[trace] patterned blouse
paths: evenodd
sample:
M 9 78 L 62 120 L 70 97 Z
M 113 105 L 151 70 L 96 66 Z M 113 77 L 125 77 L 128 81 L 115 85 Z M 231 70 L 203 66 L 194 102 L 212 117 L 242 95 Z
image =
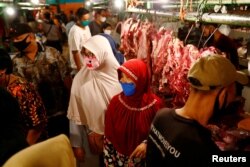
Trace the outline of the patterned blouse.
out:
M 41 98 L 37 91 L 35 89 L 33 85 L 22 78 L 18 77 L 17 78 L 17 79 L 12 82 L 7 86 L 7 90 L 17 99 L 20 107 L 21 113 L 22 122 L 24 123 L 25 133 L 27 133 L 29 129 L 30 129 L 38 125 L 42 125 L 45 126 L 47 122 L 47 120 L 46 111 Z
M 55 49 L 51 47 L 45 47 L 44 51 L 40 49 L 39 50 L 34 61 L 25 56 L 19 57 L 13 57 L 13 74 L 20 76 L 26 79 L 27 81 L 32 83 L 38 91 L 44 103 L 48 116 L 50 116 L 59 112 L 62 111 L 66 112 L 67 102 L 66 94 L 67 90 L 65 88 L 63 80 L 65 76 L 70 74 L 69 65 L 68 67 L 67 62 L 61 54 Z

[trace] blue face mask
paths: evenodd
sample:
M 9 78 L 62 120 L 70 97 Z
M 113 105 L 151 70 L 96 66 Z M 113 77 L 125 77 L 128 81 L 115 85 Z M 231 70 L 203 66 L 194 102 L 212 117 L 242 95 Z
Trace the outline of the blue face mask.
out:
M 90 21 L 88 20 L 84 20 L 86 21 L 81 21 L 81 25 L 84 26 L 84 27 L 89 25 Z
M 120 82 L 121 85 L 124 93 L 126 96 L 130 96 L 134 94 L 136 89 L 134 88 L 136 88 L 134 83 L 124 83 Z

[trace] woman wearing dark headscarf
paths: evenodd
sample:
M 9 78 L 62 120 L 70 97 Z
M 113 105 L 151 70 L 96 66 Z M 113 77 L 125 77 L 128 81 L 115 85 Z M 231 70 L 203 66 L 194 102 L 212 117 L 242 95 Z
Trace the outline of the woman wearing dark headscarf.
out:
M 157 111 L 163 106 L 161 100 L 154 94 L 150 91 L 149 76 L 146 64 L 142 60 L 136 59 L 131 59 L 118 68 L 118 73 L 119 79 L 123 89 L 123 92 L 113 97 L 109 105 L 105 116 L 104 149 L 104 160 L 106 166 L 126 166 L 130 165 L 135 166 L 144 166 L 144 161 L 146 150 L 146 140 L 150 129 L 150 125 Z
M 124 63 L 125 59 L 124 55 L 117 49 L 117 45 L 118 45 L 115 41 L 110 35 L 103 33 L 99 34 L 107 38 L 109 42 L 113 53 L 116 59 L 121 66 L 123 63 Z

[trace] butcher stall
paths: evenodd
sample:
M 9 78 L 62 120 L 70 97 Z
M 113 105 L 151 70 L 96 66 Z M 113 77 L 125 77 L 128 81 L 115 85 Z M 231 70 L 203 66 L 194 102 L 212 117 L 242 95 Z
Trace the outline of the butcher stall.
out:
M 144 60 L 147 64 L 149 73 L 151 74 L 151 79 L 153 91 L 164 100 L 167 107 L 172 108 L 178 108 L 183 106 L 186 101 L 190 91 L 190 87 L 187 78 L 187 73 L 193 62 L 201 57 L 221 52 L 216 47 L 205 47 L 206 40 L 200 32 L 200 25 L 206 23 L 217 24 L 220 31 L 231 38 L 237 43 L 240 69 L 248 74 L 250 54 L 250 0 L 234 0 L 233 2 L 228 0 L 183 0 L 177 1 L 173 0 L 165 1 L 149 1 L 129 0 L 125 2 L 123 17 L 120 23 L 122 25 L 121 32 L 121 43 L 120 48 L 126 59 L 137 58 Z M 209 126 L 213 133 L 214 140 L 221 150 L 250 150 L 250 86 L 244 86 L 241 97 L 239 97 L 231 109 L 235 112 L 229 116 L 225 117 L 220 123 Z M 186 27 L 186 31 L 182 30 Z

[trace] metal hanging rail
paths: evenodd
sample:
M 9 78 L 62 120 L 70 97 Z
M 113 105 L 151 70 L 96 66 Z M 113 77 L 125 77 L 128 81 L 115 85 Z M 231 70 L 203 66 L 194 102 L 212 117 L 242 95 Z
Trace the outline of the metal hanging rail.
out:
M 206 0 L 205 4 L 206 3 L 208 5 L 222 5 L 243 4 L 250 4 L 250 0 Z M 180 1 L 176 2 L 168 1 L 154 1 L 150 0 L 146 1 L 147 0 L 143 1 L 139 1 L 143 3 L 161 4 L 168 5 L 166 4 L 173 5 L 180 5 Z M 197 5 L 203 2 L 205 0 L 193 0 L 193 5 Z
M 206 4 L 211 5 L 221 5 L 219 4 L 224 5 L 228 5 L 232 4 L 230 5 L 235 4 L 250 4 L 250 0 L 207 0 L 206 3 Z M 199 0 L 199 4 L 200 3 L 204 0 Z
M 189 21 L 198 21 L 202 22 L 211 23 L 223 24 L 239 26 L 246 27 L 250 27 L 250 15 L 242 15 L 232 14 L 214 13 L 207 13 L 201 14 L 203 15 L 198 18 L 197 17 L 197 13 L 195 12 L 191 12 L 193 13 L 187 13 L 185 17 L 184 16 L 184 20 Z M 137 13 L 142 14 L 149 14 L 163 16 L 170 17 L 175 19 L 179 19 L 179 12 L 161 12 L 152 10 L 138 9 L 129 9 L 125 12 Z
M 242 15 L 232 14 L 214 13 L 205 13 L 200 17 L 200 21 L 202 22 L 211 23 L 223 24 L 239 26 L 246 27 L 250 27 L 250 15 Z M 185 20 L 190 21 L 197 21 L 197 14 L 195 13 L 188 13 L 184 18 Z

